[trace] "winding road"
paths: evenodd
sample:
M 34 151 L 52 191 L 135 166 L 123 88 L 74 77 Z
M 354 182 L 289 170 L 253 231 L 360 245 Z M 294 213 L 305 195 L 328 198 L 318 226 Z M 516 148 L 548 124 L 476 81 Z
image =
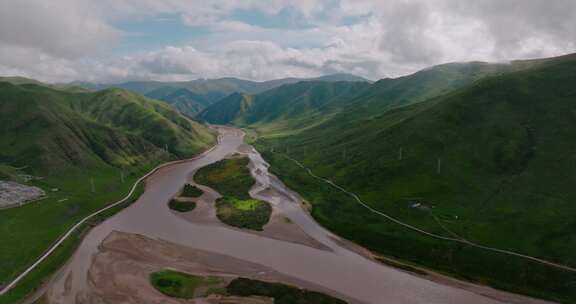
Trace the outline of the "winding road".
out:
M 287 155 L 282 154 L 287 158 L 306 171 L 311 176 L 316 179 L 320 180 L 345 193 L 352 197 L 356 202 L 371 212 L 379 215 L 395 223 L 411 230 L 415 231 L 433 238 L 455 242 L 461 243 L 486 250 L 526 259 L 550 266 L 556 268 L 572 272 L 576 272 L 576 268 L 565 265 L 552 262 L 539 258 L 507 250 L 486 246 L 456 236 L 453 232 L 449 231 L 444 227 L 442 227 L 456 237 L 448 237 L 432 233 L 419 228 L 404 222 L 393 217 L 372 207 L 360 199 L 358 195 L 327 179 L 314 174 L 312 170 L 296 160 Z M 438 222 L 441 226 L 443 225 Z

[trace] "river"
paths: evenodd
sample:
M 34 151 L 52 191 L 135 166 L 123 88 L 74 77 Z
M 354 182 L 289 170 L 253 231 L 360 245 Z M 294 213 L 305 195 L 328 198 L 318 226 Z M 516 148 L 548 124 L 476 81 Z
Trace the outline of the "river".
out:
M 139 234 L 151 238 L 164 240 L 188 247 L 230 256 L 241 260 L 259 264 L 283 274 L 337 292 L 351 302 L 364 303 L 426 303 L 433 304 L 462 303 L 477 304 L 504 303 L 457 287 L 441 284 L 373 261 L 343 245 L 344 241 L 315 222 L 300 205 L 301 199 L 298 194 L 290 190 L 276 177 L 268 173 L 268 165 L 254 148 L 243 143 L 243 132 L 239 129 L 219 127 L 219 142 L 215 148 L 196 159 L 168 166 L 159 170 L 147 179 L 145 192 L 134 204 L 97 226 L 89 232 L 71 259 L 49 285 L 51 303 L 75 303 L 76 294 L 88 287 L 86 277 L 93 256 L 101 242 L 113 231 Z M 309 236 L 328 248 L 317 248 L 266 237 L 230 228 L 191 222 L 175 215 L 166 204 L 182 187 L 197 169 L 218 161 L 227 156 L 238 152 L 248 155 L 251 161 L 251 171 L 257 182 L 250 192 L 253 197 L 269 201 Z M 71 276 L 73 280 L 66 282 L 65 278 Z

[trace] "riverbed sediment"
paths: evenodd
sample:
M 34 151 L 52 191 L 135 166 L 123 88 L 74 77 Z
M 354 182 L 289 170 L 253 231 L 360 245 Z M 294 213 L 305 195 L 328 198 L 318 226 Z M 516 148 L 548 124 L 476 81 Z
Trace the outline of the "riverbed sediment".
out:
M 150 241 L 173 245 L 171 254 L 181 255 L 181 262 L 203 264 L 182 253 L 187 250 L 194 250 L 232 259 L 273 272 L 298 286 L 330 293 L 353 303 L 460 303 L 483 304 L 506 303 L 540 303 L 544 302 L 493 290 L 479 294 L 464 285 L 446 283 L 408 273 L 374 261 L 365 251 L 331 233 L 317 223 L 301 206 L 302 197 L 289 189 L 277 178 L 268 172 L 268 165 L 254 148 L 243 143 L 243 131 L 221 126 L 219 143 L 214 149 L 197 159 L 168 166 L 157 171 L 147 179 L 145 191 L 137 202 L 93 229 L 86 237 L 73 257 L 51 282 L 47 292 L 50 303 L 76 303 L 79 298 L 94 291 L 90 274 L 110 235 L 117 233 L 128 235 L 139 235 Z M 322 247 L 249 232 L 179 216 L 170 210 L 166 203 L 191 179 L 191 175 L 198 169 L 236 153 L 244 154 L 250 158 L 250 169 L 257 183 L 250 192 L 252 197 L 270 202 L 279 216 L 289 219 L 290 223 Z M 109 269 L 112 275 L 123 284 L 131 284 L 135 279 L 122 276 L 123 267 Z M 152 245 L 135 247 L 132 253 L 134 259 L 147 255 L 146 248 L 157 248 Z M 181 266 L 175 262 L 162 265 L 176 269 Z

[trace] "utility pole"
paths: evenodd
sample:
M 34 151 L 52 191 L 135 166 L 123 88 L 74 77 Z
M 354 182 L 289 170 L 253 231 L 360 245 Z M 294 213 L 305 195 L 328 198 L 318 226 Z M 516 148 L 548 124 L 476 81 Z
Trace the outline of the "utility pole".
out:
M 438 158 L 437 163 L 437 174 L 440 174 L 441 170 L 441 164 L 442 166 L 441 158 Z
M 403 148 L 401 147 L 400 149 L 399 147 L 398 160 L 402 160 L 403 158 Z

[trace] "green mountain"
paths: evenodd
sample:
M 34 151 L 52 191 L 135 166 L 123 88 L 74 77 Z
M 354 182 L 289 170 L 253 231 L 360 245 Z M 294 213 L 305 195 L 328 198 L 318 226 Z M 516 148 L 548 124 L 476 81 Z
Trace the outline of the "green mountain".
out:
M 218 94 L 214 95 L 205 95 L 197 94 L 185 88 L 179 88 L 169 87 L 161 87 L 146 94 L 147 97 L 164 101 L 173 106 L 182 113 L 193 116 L 201 111 L 211 104 L 213 100 L 223 98 Z
M 365 79 L 351 74 L 334 74 L 315 78 L 286 78 L 260 82 L 252 81 L 229 77 L 216 79 L 198 79 L 189 81 L 179 82 L 141 81 L 134 81 L 115 84 L 96 84 L 84 82 L 72 82 L 73 85 L 82 87 L 93 90 L 98 90 L 115 87 L 130 90 L 150 97 L 168 102 L 184 113 L 193 116 L 211 104 L 233 93 L 238 92 L 244 94 L 255 94 L 287 84 L 295 83 L 303 81 L 327 81 L 331 82 L 342 81 L 369 82 Z
M 407 229 L 365 209 L 349 196 L 314 178 L 285 156 L 289 155 L 316 173 L 355 193 L 373 208 L 426 231 L 448 237 L 458 237 L 484 245 L 518 252 L 575 267 L 576 233 L 576 192 L 572 186 L 576 181 L 576 132 L 574 128 L 576 105 L 576 55 L 555 58 L 490 65 L 475 63 L 468 65 L 447 65 L 428 69 L 404 78 L 380 80 L 348 102 L 341 112 L 320 123 L 297 133 L 255 127 L 262 137 L 256 144 L 279 176 L 312 203 L 314 217 L 326 227 L 379 253 L 502 288 L 564 302 L 574 302 L 576 291 L 568 282 L 576 282 L 575 273 L 458 243 L 437 240 Z
M 111 89 L 93 93 L 73 93 L 32 84 L 18 85 L 2 82 L 0 86 L 0 112 L 2 122 L 0 140 L 0 162 L 18 166 L 28 166 L 35 172 L 47 173 L 64 171 L 68 169 L 104 165 L 118 166 L 151 161 L 159 156 L 167 144 L 170 153 L 176 157 L 183 157 L 193 155 L 211 142 L 213 137 L 204 126 L 181 115 L 166 104 L 143 97 L 125 90 Z
M 500 73 L 509 69 L 509 65 L 474 62 L 470 63 L 455 63 L 436 66 L 405 77 L 381 80 L 373 83 L 354 81 L 329 82 L 323 81 L 310 81 L 287 84 L 261 93 L 247 99 L 248 95 L 234 94 L 211 105 L 200 113 L 197 117 L 211 123 L 222 124 L 232 123 L 241 126 L 250 126 L 266 137 L 291 134 L 318 124 L 333 120 L 339 123 L 345 121 L 349 123 L 358 122 L 370 116 L 376 116 L 394 108 L 420 102 L 470 84 L 483 77 Z M 348 77 L 335 75 L 332 77 Z
M 222 124 L 220 125 L 228 124 L 237 120 L 242 115 L 252 107 L 254 96 L 246 94 L 236 93 L 232 93 L 198 114 L 198 118 L 213 124 Z
M 47 84 L 37 80 L 18 76 L 0 76 L 0 82 L 10 83 L 15 85 L 32 84 L 52 88 L 57 90 L 61 90 L 71 92 L 88 92 L 91 90 L 82 86 L 71 83 Z
M 229 77 L 214 79 L 199 79 L 188 81 L 172 82 L 150 81 L 135 81 L 113 84 L 104 84 L 85 82 L 72 82 L 72 84 L 94 90 L 99 90 L 114 87 L 123 88 L 143 94 L 147 94 L 162 87 L 181 88 L 185 88 L 195 93 L 204 95 L 210 93 L 219 92 L 225 96 L 235 92 L 254 94 L 262 92 L 282 85 L 306 81 L 329 81 L 333 82 L 340 81 L 347 81 L 370 82 L 361 77 L 350 74 L 332 74 L 314 78 L 285 78 L 259 82 Z
M 347 82 L 305 81 L 281 86 L 256 95 L 250 95 L 235 93 L 210 106 L 198 115 L 198 118 L 217 124 L 228 124 L 232 123 L 243 126 L 249 125 L 264 129 L 268 127 L 295 130 L 302 126 L 309 126 L 317 123 L 329 117 L 329 113 L 348 102 L 360 92 L 371 85 L 366 82 Z

